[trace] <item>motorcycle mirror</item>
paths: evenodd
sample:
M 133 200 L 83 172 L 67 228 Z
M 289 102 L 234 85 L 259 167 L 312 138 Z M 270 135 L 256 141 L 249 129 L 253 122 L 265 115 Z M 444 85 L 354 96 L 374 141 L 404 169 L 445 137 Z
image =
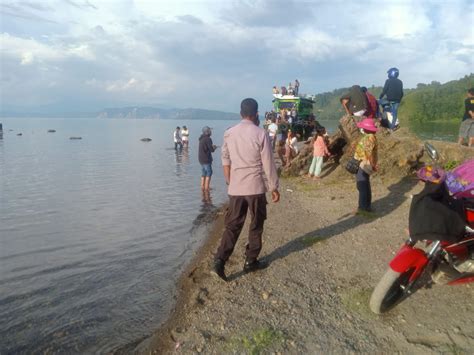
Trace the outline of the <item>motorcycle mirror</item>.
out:
M 434 147 L 434 146 L 427 142 L 426 141 L 424 145 L 425 147 L 425 151 L 427 152 L 431 159 L 435 161 L 439 159 L 439 157 L 438 153 Z

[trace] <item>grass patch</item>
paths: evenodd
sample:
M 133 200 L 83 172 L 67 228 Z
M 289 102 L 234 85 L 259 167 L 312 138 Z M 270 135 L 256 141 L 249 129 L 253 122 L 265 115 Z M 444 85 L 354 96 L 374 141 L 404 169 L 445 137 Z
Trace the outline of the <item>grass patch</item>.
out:
M 454 160 L 450 160 L 444 164 L 444 170 L 451 170 L 457 167 L 460 163 L 459 161 Z
M 283 343 L 285 339 L 282 332 L 275 330 L 271 328 L 265 328 L 256 330 L 252 333 L 247 335 L 232 338 L 229 342 L 227 348 L 228 352 L 238 353 L 243 352 L 247 354 L 256 355 L 260 354 L 266 350 L 271 346 L 279 345 Z
M 462 355 L 463 355 L 467 354 L 467 352 L 457 344 L 453 343 L 454 344 L 447 344 L 440 349 L 441 350 L 443 354 Z
M 311 246 L 315 244 L 324 242 L 326 239 L 326 238 L 318 236 L 319 235 L 313 235 L 309 236 L 302 238 L 301 242 L 306 246 Z
M 363 316 L 367 318 L 375 318 L 375 315 L 370 311 L 369 304 L 369 300 L 373 289 L 366 289 L 368 288 L 360 289 L 352 289 L 346 289 L 345 292 L 340 295 L 342 302 L 346 309 L 353 313 L 356 313 Z

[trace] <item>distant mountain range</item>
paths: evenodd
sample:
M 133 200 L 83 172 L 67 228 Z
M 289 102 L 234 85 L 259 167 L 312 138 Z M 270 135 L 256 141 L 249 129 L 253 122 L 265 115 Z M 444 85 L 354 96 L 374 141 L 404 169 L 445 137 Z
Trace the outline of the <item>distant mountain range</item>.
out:
M 134 107 L 112 108 L 107 108 L 99 112 L 85 112 L 81 113 L 61 112 L 28 112 L 6 111 L 0 111 L 0 117 L 29 117 L 70 118 L 84 118 L 88 117 L 107 118 L 132 119 L 170 119 L 191 120 L 195 119 L 216 120 L 230 120 L 239 119 L 239 114 L 212 110 L 189 108 L 184 109 L 168 108 L 140 107 Z
M 200 109 L 191 108 L 183 109 L 167 109 L 148 107 L 125 107 L 123 108 L 107 108 L 97 114 L 97 118 L 112 118 L 135 119 L 171 119 L 190 120 L 195 119 L 218 120 L 227 120 L 238 119 L 239 115 L 235 113 L 224 112 L 220 111 Z

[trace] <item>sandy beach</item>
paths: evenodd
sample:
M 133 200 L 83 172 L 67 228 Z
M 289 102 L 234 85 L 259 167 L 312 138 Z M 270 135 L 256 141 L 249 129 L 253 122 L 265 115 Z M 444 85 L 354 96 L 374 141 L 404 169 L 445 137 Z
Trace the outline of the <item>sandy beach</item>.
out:
M 420 290 L 385 316 L 377 316 L 368 309 L 368 301 L 372 290 L 388 267 L 388 263 L 407 236 L 408 213 L 411 196 L 420 190 L 421 186 L 413 176 L 388 182 L 377 175 L 372 178 L 374 217 L 352 215 L 357 203 L 357 192 L 353 178 L 340 167 L 328 165 L 323 172 L 324 177 L 320 182 L 301 178 L 281 179 L 281 201 L 277 204 L 269 203 L 261 257 L 270 263 L 268 268 L 249 274 L 242 274 L 246 238 L 246 226 L 225 269 L 230 281 L 226 283 L 210 274 L 213 257 L 222 233 L 224 208 L 218 212 L 211 234 L 179 280 L 177 303 L 166 323 L 150 338 L 140 343 L 133 351 L 140 353 L 164 354 L 179 353 L 187 354 L 258 353 L 280 354 L 323 353 L 471 353 L 474 346 L 474 308 L 472 304 L 474 289 L 472 285 L 454 286 L 435 286 Z

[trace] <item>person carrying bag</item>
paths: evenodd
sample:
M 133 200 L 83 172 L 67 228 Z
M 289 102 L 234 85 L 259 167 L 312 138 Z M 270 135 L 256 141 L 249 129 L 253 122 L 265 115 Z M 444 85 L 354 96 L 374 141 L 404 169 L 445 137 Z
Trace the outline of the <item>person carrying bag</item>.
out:
M 374 123 L 374 119 L 366 118 L 356 124 L 361 130 L 362 136 L 355 148 L 354 157 L 355 160 L 360 161 L 356 175 L 356 184 L 359 194 L 358 212 L 363 211 L 368 212 L 372 212 L 371 205 L 372 196 L 371 194 L 370 175 L 377 170 L 377 140 L 375 134 L 378 130 Z

